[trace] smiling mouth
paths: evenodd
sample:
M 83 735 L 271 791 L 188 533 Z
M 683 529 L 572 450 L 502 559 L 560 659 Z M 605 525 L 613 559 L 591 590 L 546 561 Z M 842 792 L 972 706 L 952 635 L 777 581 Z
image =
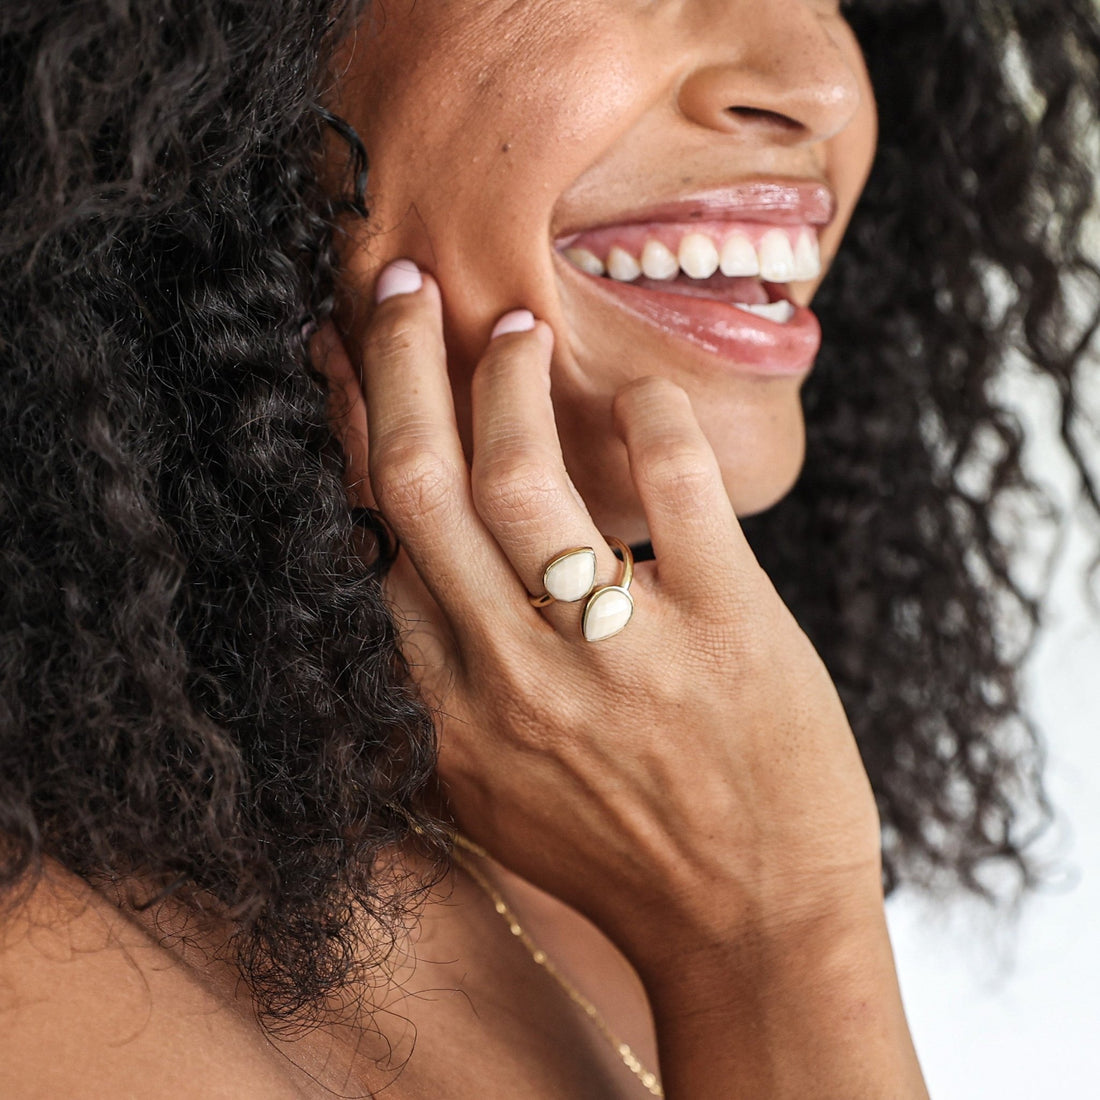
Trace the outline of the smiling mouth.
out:
M 726 368 L 764 375 L 804 375 L 812 366 L 821 342 L 821 327 L 812 311 L 795 300 L 795 289 L 808 298 L 823 269 L 819 232 L 835 218 L 837 200 L 828 186 L 818 181 L 776 181 L 747 181 L 653 205 L 616 220 L 563 232 L 552 241 L 560 263 L 580 280 L 577 286 L 593 292 L 592 304 L 602 312 L 608 305 L 679 341 L 685 341 L 724 361 Z
M 674 223 L 612 226 L 576 234 L 556 243 L 560 252 L 570 264 L 589 275 L 650 290 L 723 302 L 778 324 L 789 323 L 796 314 L 788 283 L 817 280 L 822 268 L 816 228 L 809 226 L 771 226 L 759 223 L 714 222 L 688 225 Z
M 555 242 L 555 251 L 601 296 L 667 335 L 684 339 L 730 363 L 764 374 L 804 374 L 812 365 L 820 345 L 820 327 L 812 311 L 793 302 L 791 284 L 811 282 L 821 277 L 822 265 L 816 227 L 810 225 L 696 220 L 692 222 L 652 222 L 606 226 L 569 235 Z

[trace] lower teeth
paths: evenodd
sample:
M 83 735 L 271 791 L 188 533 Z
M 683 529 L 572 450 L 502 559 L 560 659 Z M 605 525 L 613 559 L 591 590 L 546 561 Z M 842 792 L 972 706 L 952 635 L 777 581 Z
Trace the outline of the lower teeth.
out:
M 794 315 L 796 309 L 789 301 L 781 300 L 772 303 L 755 305 L 736 303 L 732 303 L 738 308 L 781 324 L 789 322 Z

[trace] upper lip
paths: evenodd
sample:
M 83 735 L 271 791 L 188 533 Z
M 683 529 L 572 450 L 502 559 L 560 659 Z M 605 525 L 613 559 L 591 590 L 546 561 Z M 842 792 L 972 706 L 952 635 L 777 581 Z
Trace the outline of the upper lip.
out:
M 789 225 L 808 225 L 823 228 L 832 222 L 837 212 L 836 196 L 828 184 L 820 180 L 770 179 L 725 184 L 658 201 L 620 214 L 601 218 L 597 221 L 570 225 L 554 236 L 559 246 L 569 238 L 581 232 L 613 225 L 626 225 L 652 222 L 677 223 L 697 221 L 750 221 Z

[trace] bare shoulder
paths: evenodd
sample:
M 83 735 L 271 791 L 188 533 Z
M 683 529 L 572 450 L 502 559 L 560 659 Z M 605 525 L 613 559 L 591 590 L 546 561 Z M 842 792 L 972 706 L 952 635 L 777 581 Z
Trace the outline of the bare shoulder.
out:
M 79 879 L 52 867 L 29 896 L 0 910 L 0 1094 L 8 1100 L 36 1100 L 63 1096 L 83 1100 L 201 1096 L 205 1098 L 288 1100 L 306 1095 L 283 1070 L 259 1028 L 188 965 Z

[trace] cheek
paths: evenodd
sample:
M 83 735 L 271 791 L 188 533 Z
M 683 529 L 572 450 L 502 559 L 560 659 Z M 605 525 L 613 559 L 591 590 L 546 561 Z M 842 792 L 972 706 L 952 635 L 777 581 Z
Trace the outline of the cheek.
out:
M 498 284 L 497 272 L 531 262 L 531 248 L 548 243 L 549 216 L 559 194 L 614 141 L 636 112 L 640 96 L 638 65 L 628 65 L 629 41 L 623 27 L 594 21 L 584 3 L 548 2 L 475 4 L 475 18 L 451 21 L 431 15 L 434 2 L 414 5 L 422 15 L 369 44 L 361 41 L 350 59 L 340 107 L 365 142 L 370 160 L 370 194 L 375 245 L 390 257 L 412 246 L 444 284 L 445 299 L 456 304 L 481 278 Z
M 878 135 L 878 118 L 873 89 L 861 55 L 853 40 L 853 68 L 858 75 L 861 97 L 859 109 L 849 125 L 836 137 L 829 142 L 828 157 L 831 180 L 838 196 L 839 207 L 837 219 L 829 229 L 825 242 L 832 253 L 837 248 L 870 173 L 876 151 Z
M 410 7 L 420 18 L 407 18 L 371 41 L 360 41 L 348 62 L 341 106 L 366 142 L 375 170 L 445 207 L 477 199 L 483 206 L 497 190 L 497 178 L 514 179 L 517 170 L 552 184 L 556 164 L 578 171 L 599 153 L 604 132 L 613 133 L 639 92 L 628 66 L 623 28 L 598 23 L 582 1 L 544 0 L 520 4 L 495 2 L 478 5 L 462 19 L 435 12 L 435 1 Z
M 845 143 L 845 158 L 851 174 L 851 185 L 857 200 L 865 185 L 874 161 L 878 139 L 878 123 L 877 108 L 872 88 L 864 73 L 863 96 L 860 111 L 850 127 L 839 139 Z

